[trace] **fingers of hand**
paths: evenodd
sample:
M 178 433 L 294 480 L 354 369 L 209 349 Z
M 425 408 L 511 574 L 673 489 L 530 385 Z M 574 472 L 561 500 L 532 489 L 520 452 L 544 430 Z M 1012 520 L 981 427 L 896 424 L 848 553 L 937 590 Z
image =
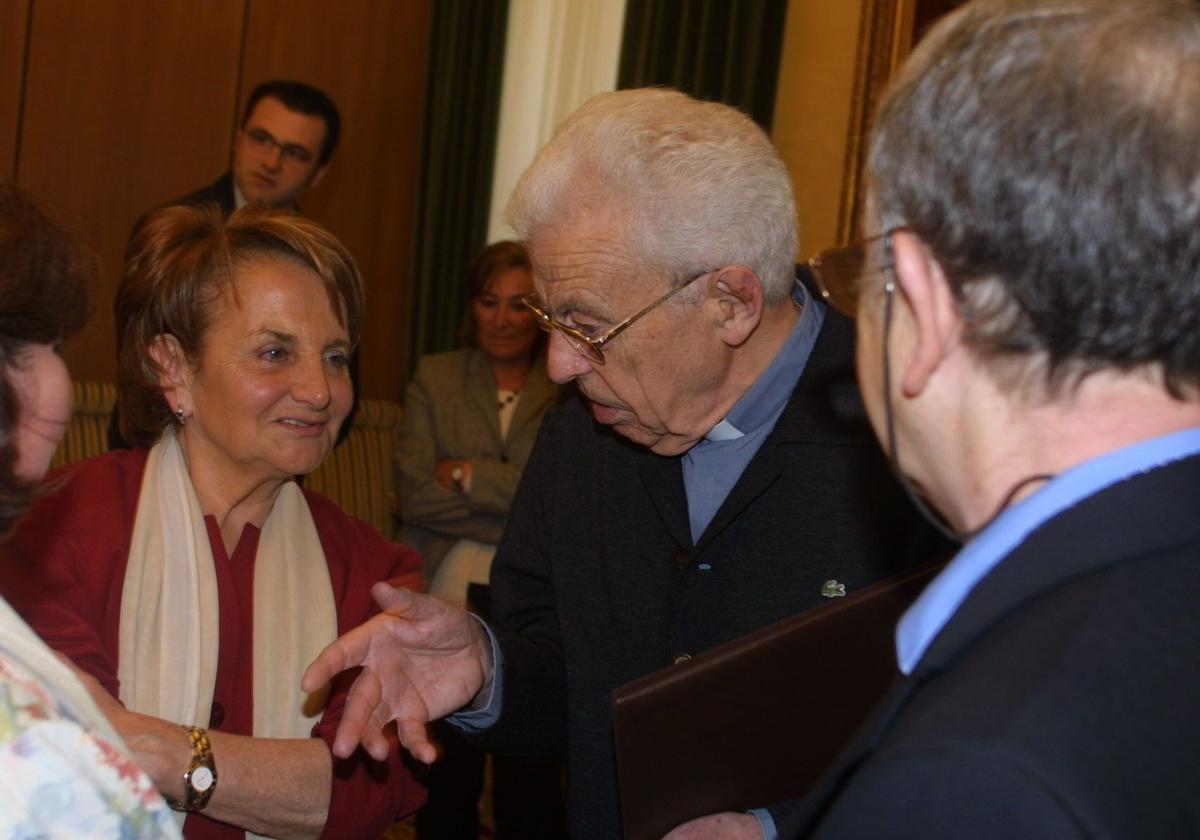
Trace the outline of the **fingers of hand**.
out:
M 372 758 L 378 761 L 386 761 L 392 744 L 381 728 L 371 723 L 367 727 L 363 733 L 362 742 L 364 748 Z
M 372 720 L 378 713 L 378 708 L 381 698 L 381 688 L 377 676 L 369 670 L 363 670 L 355 680 L 347 697 L 342 716 L 333 745 L 333 753 L 340 758 L 348 758 L 356 749 L 361 740 L 365 747 L 379 732 L 379 726 L 372 726 Z M 386 758 L 386 747 L 384 753 Z
M 755 815 L 745 813 L 723 812 L 695 819 L 680 825 L 666 835 L 662 840 L 761 840 L 763 832 Z
M 432 764 L 436 759 L 437 753 L 435 748 L 429 739 L 427 729 L 423 721 L 409 719 L 397 720 L 398 732 L 401 743 L 416 759 L 426 764 Z
M 383 611 L 391 610 L 393 614 L 397 614 L 410 606 L 413 600 L 413 592 L 405 588 L 393 586 L 386 582 L 381 581 L 373 585 L 371 593 L 375 601 Z
M 388 633 L 381 616 L 377 616 L 328 644 L 308 667 L 302 677 L 301 688 L 306 691 L 311 692 L 320 688 L 341 671 L 363 664 L 371 652 L 373 644 Z

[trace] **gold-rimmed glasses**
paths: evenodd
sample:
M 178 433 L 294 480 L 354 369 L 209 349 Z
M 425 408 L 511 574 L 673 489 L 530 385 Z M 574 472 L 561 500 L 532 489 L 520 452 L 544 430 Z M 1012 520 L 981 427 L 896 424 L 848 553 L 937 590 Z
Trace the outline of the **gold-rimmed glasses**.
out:
M 692 275 L 682 284 L 673 288 L 649 305 L 600 334 L 592 337 L 577 327 L 566 324 L 554 318 L 541 303 L 533 293 L 522 298 L 522 303 L 534 313 L 540 327 L 547 332 L 554 330 L 558 331 L 573 349 L 593 364 L 603 365 L 605 361 L 603 350 L 605 345 L 635 322 L 699 279 L 713 272 L 712 268 Z
M 823 250 L 807 262 L 815 278 L 823 298 L 837 310 L 852 318 L 856 316 L 863 277 L 870 273 L 889 270 L 892 264 L 891 238 L 895 231 L 904 228 L 894 228 L 883 233 L 842 246 Z

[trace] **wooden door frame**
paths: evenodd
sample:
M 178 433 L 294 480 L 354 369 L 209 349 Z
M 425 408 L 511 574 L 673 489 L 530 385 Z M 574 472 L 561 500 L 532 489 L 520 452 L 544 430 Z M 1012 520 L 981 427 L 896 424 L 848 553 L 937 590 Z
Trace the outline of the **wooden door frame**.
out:
M 863 0 L 847 146 L 837 229 L 838 242 L 844 244 L 862 236 L 861 219 L 865 202 L 866 182 L 866 164 L 871 120 L 888 82 L 910 50 L 912 45 L 916 0 Z

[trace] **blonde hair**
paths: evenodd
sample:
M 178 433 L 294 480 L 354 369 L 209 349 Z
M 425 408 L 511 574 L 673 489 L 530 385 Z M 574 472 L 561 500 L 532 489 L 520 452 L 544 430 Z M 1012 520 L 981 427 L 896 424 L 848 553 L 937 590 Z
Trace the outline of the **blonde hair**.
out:
M 292 260 L 310 268 L 322 279 L 331 306 L 355 346 L 359 339 L 364 303 L 363 281 L 353 257 L 337 239 L 318 224 L 286 211 L 248 205 L 224 219 L 217 204 L 199 206 L 170 206 L 154 212 L 141 223 L 130 245 L 129 255 L 115 301 L 115 314 L 119 332 L 118 381 L 121 435 L 134 445 L 152 446 L 170 420 L 170 411 L 159 388 L 159 370 L 148 350 L 158 334 L 173 335 L 192 364 L 199 359 L 215 304 L 228 288 L 232 291 L 237 267 L 258 260 Z

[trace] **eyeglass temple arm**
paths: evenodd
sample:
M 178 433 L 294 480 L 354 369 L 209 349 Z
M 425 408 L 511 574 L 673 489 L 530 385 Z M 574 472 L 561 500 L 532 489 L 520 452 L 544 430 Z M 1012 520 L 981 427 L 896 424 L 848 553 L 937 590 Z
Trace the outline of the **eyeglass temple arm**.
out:
M 594 348 L 599 349 L 622 332 L 631 324 L 639 319 L 700 278 L 712 272 L 705 271 L 691 277 L 684 283 L 670 290 L 665 294 L 641 310 L 627 318 L 596 339 L 584 338 Z

